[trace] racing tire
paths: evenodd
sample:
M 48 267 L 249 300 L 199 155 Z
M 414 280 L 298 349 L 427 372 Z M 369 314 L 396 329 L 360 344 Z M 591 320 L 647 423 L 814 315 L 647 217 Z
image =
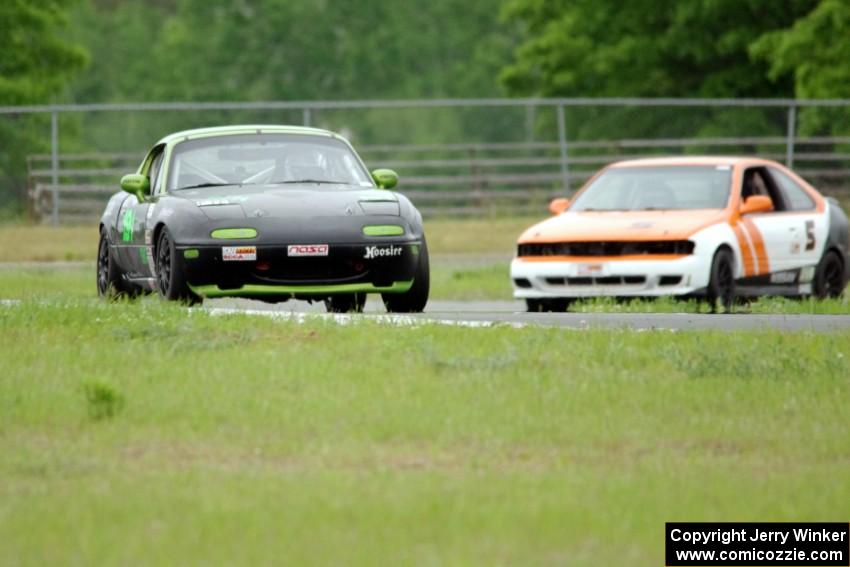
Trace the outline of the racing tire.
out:
M 840 297 L 847 283 L 844 277 L 844 267 L 840 256 L 833 250 L 828 250 L 823 256 L 816 269 L 813 285 L 813 291 L 815 296 L 820 299 Z
M 716 312 L 718 301 L 726 312 L 731 312 L 736 300 L 736 284 L 734 276 L 734 257 L 732 252 L 726 248 L 722 248 L 715 253 L 712 263 L 709 281 L 707 288 L 706 297 L 712 313 Z
M 430 286 L 430 273 L 427 243 L 423 237 L 422 243 L 419 254 L 418 262 L 413 284 L 409 290 L 403 293 L 390 293 L 382 294 L 383 303 L 388 313 L 418 313 L 424 311 L 429 296 Z
M 325 300 L 325 304 L 327 312 L 332 313 L 351 313 L 349 312 L 359 313 L 363 311 L 366 301 L 366 293 L 353 293 L 351 294 L 344 294 L 331 296 Z
M 156 286 L 160 296 L 164 299 L 172 301 L 179 301 L 192 305 L 202 303 L 202 298 L 192 293 L 186 280 L 182 257 L 179 254 L 167 228 L 163 228 L 159 236 L 155 252 L 155 269 Z
M 105 229 L 101 229 L 98 247 L 96 278 L 98 296 L 109 299 L 128 298 L 136 298 L 140 293 L 139 288 L 123 280 L 121 272 L 108 245 L 108 238 Z
M 535 299 L 530 298 L 526 300 L 527 312 L 565 312 L 569 310 L 572 300 L 565 298 Z

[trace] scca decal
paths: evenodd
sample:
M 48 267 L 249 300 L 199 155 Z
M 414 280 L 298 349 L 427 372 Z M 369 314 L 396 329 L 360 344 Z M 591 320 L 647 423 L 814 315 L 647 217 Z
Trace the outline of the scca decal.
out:
M 372 259 L 380 257 L 390 257 L 402 255 L 402 247 L 396 246 L 385 246 L 381 247 L 377 246 L 370 246 L 365 248 L 365 252 L 364 259 Z
M 250 246 L 244 246 L 240 247 L 222 247 L 222 261 L 256 261 L 257 257 L 256 247 Z
M 289 245 L 287 249 L 287 255 L 291 257 L 314 256 L 328 256 L 329 248 L 328 244 L 310 244 L 308 245 Z

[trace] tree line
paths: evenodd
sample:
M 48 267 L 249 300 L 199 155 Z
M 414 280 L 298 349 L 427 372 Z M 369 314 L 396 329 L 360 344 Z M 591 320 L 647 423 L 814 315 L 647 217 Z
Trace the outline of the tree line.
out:
M 539 0 L 360 0 L 353 2 L 318 0 L 5 0 L 0 6 L 0 106 L 57 102 L 321 100 L 512 96 L 767 97 L 836 98 L 850 96 L 850 3 L 840 0 Z M 44 120 L 0 118 L 0 206 L 21 189 L 20 166 L 23 152 L 44 149 Z M 601 117 L 588 114 L 575 134 L 591 136 L 604 120 L 626 122 L 636 129 L 648 127 L 637 114 Z M 811 132 L 834 131 L 837 117 L 825 111 L 810 111 L 801 117 L 801 126 Z M 433 128 L 469 128 L 472 123 L 464 120 L 424 121 L 411 117 L 402 126 L 421 130 L 424 137 Z M 84 124 L 71 124 L 63 130 L 63 145 L 73 147 Z M 717 125 L 743 119 L 738 114 L 716 114 Z M 746 119 L 780 126 L 778 118 L 765 115 Z M 645 118 L 664 126 L 663 115 Z M 380 131 L 381 124 L 363 125 Z

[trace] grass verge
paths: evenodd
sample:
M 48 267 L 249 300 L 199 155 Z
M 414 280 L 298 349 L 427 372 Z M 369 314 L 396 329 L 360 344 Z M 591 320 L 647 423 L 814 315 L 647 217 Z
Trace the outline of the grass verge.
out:
M 98 238 L 97 225 L 69 226 L 56 227 L 18 223 L 0 225 L 0 262 L 52 261 L 95 261 Z M 435 254 L 469 254 L 502 253 L 510 255 L 515 247 L 516 239 L 525 228 L 540 220 L 528 217 L 495 217 L 476 219 L 439 219 L 426 221 L 425 227 L 430 253 Z
M 850 515 L 850 478 L 846 473 L 850 451 L 850 336 L 846 333 L 690 333 L 439 327 L 396 328 L 363 321 L 344 327 L 318 321 L 301 325 L 239 315 L 220 317 L 157 302 L 105 304 L 97 301 L 51 301 L 0 307 L 0 564 L 111 564 L 310 563 L 661 565 L 664 521 L 839 520 Z
M 91 298 L 95 296 L 94 265 L 84 268 L 55 269 L 45 268 L 30 268 L 18 270 L 0 270 L 0 299 L 46 299 Z M 481 301 L 485 300 L 512 301 L 512 293 L 509 281 L 509 268 L 506 264 L 471 268 L 455 267 L 437 263 L 432 265 L 431 280 L 431 300 L 458 300 Z M 686 313 L 708 312 L 708 307 L 692 301 L 683 301 L 668 297 L 655 300 L 644 300 L 616 301 L 610 298 L 591 299 L 577 302 L 571 307 L 571 311 L 590 313 Z M 775 314 L 850 314 L 850 297 L 846 293 L 842 298 L 828 300 L 806 299 L 789 299 L 777 297 L 762 298 L 735 308 L 740 313 Z

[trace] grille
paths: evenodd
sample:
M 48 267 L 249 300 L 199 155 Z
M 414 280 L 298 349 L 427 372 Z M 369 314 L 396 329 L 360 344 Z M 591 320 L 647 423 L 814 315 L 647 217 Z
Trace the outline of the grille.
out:
M 584 277 L 547 277 L 546 282 L 551 285 L 585 286 L 600 285 L 638 285 L 646 283 L 646 276 L 605 276 L 593 277 L 588 276 Z
M 334 260 L 323 258 L 282 258 L 270 262 L 267 270 L 260 270 L 254 269 L 253 274 L 258 279 L 271 282 L 328 281 L 336 281 L 341 282 L 360 279 L 368 274 L 369 270 L 363 261 L 349 258 Z
M 694 249 L 694 243 L 687 240 L 671 240 L 669 241 L 631 241 L 627 242 L 615 241 L 589 242 L 574 242 L 522 244 L 518 245 L 518 256 L 522 257 L 537 256 L 580 256 L 589 257 L 664 254 L 683 255 L 692 254 Z
M 677 285 L 682 281 L 682 276 L 674 275 L 664 275 L 659 278 L 659 286 L 668 286 Z

